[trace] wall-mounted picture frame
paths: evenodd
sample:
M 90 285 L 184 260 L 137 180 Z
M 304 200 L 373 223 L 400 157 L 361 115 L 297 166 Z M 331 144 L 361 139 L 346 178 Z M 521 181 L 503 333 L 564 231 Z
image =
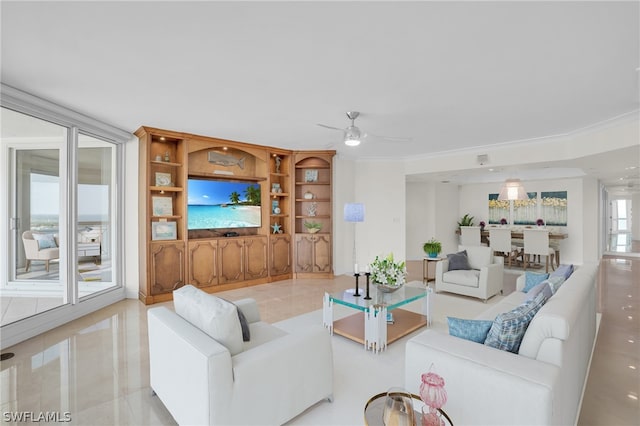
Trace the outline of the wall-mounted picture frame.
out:
M 152 222 L 152 240 L 177 240 L 177 223 L 168 221 L 160 221 L 158 222 Z
M 172 197 L 152 196 L 152 210 L 153 216 L 172 216 L 173 214 Z
M 171 173 L 157 172 L 155 174 L 155 186 L 173 186 Z
M 317 182 L 318 178 L 318 170 L 316 169 L 308 169 L 306 170 L 305 171 L 305 182 Z

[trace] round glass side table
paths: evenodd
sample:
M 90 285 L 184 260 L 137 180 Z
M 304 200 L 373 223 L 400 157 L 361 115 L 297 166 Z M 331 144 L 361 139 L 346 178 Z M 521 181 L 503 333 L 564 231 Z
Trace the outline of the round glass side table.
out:
M 383 392 L 373 396 L 366 402 L 364 409 L 364 423 L 368 426 L 384 426 L 383 414 L 387 393 Z M 421 424 L 422 408 L 425 404 L 417 394 L 411 394 L 416 422 L 417 426 Z M 438 413 L 446 426 L 453 426 L 453 423 L 444 410 L 438 408 Z

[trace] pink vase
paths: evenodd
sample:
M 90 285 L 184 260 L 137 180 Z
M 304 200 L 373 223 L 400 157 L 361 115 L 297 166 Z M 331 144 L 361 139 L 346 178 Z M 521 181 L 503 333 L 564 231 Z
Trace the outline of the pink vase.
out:
M 421 375 L 422 382 L 420 388 L 420 394 L 422 401 L 428 406 L 423 408 L 422 425 L 425 426 L 444 426 L 444 421 L 438 416 L 437 409 L 441 408 L 447 402 L 447 394 L 444 388 L 445 383 L 442 377 L 434 373 L 429 372 Z

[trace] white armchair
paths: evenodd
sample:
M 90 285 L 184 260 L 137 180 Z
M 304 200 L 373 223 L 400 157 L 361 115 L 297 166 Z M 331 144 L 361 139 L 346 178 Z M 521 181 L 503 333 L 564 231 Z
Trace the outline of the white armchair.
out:
M 30 266 L 32 261 L 36 260 L 45 262 L 46 271 L 49 272 L 49 267 L 50 261 L 59 258 L 59 254 L 58 239 L 50 234 L 35 234 L 31 231 L 25 231 L 22 235 L 22 239 L 24 247 L 26 261 L 25 272 L 28 272 Z M 55 247 L 41 248 L 39 243 L 36 237 L 41 236 L 54 237 Z
M 150 385 L 177 422 L 183 425 L 279 425 L 288 421 L 319 401 L 326 399 L 332 400 L 333 384 L 333 358 L 330 334 L 320 325 L 308 327 L 298 333 L 290 333 L 261 321 L 257 305 L 254 299 L 244 299 L 234 303 L 241 309 L 249 324 L 251 340 L 243 343 L 242 351 L 234 355 L 222 344 L 174 312 L 164 307 L 148 309 Z
M 493 251 L 490 247 L 482 246 L 465 246 L 461 245 L 458 248 L 460 252 L 466 250 L 470 269 L 449 270 L 449 260 L 446 259 L 437 263 L 436 268 L 436 292 L 444 291 L 474 297 L 479 298 L 485 301 L 496 294 L 501 293 L 503 289 L 503 258 L 494 256 Z

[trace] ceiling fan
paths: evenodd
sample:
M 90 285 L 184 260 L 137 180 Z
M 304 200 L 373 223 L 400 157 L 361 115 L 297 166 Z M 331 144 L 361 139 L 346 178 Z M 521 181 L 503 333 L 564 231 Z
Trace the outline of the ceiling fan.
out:
M 354 123 L 361 113 L 357 111 L 349 111 L 345 113 L 351 121 L 351 125 L 343 129 L 318 123 L 317 125 L 329 129 L 341 131 L 344 133 L 344 143 L 348 146 L 358 146 L 364 138 L 371 136 L 372 137 L 391 142 L 406 142 L 411 141 L 411 138 L 401 137 L 383 136 L 362 132 Z

